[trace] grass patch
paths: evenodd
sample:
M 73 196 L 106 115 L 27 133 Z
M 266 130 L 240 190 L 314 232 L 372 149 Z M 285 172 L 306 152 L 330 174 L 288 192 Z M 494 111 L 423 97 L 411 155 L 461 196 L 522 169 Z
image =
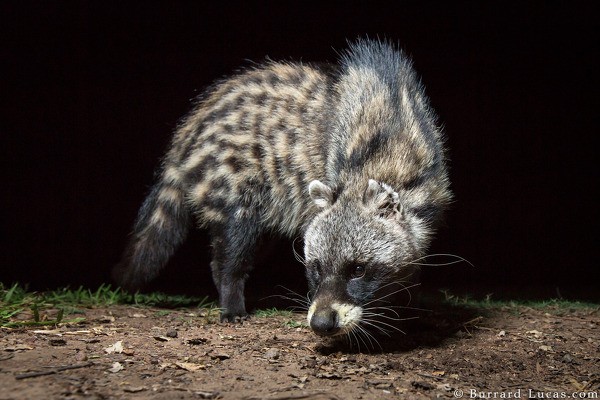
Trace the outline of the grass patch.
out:
M 561 299 L 527 300 L 497 300 L 493 298 L 493 294 L 488 294 L 479 300 L 466 295 L 461 296 L 455 295 L 446 290 L 440 290 L 443 302 L 455 306 L 460 306 L 479 309 L 508 308 L 528 307 L 535 309 L 547 309 L 561 311 L 566 311 L 576 309 L 600 309 L 600 304 L 595 303 L 576 301 Z
M 83 313 L 82 308 L 123 304 L 169 308 L 192 307 L 211 309 L 216 308 L 215 304 L 206 297 L 175 296 L 158 293 L 143 294 L 139 293 L 128 293 L 118 288 L 114 289 L 109 285 L 101 285 L 96 291 L 80 287 L 76 289 L 64 288 L 42 292 L 29 292 L 27 288 L 17 284 L 6 286 L 0 282 L 0 327 L 7 327 L 11 328 L 29 326 L 57 325 L 61 323 L 79 323 L 85 321 L 85 318 L 64 319 L 66 315 Z
M 290 319 L 284 323 L 285 326 L 289 328 L 307 328 L 308 326 L 308 324 L 306 320 L 298 321 Z
M 266 318 L 270 317 L 279 316 L 283 317 L 290 318 L 294 315 L 292 311 L 278 309 L 274 307 L 272 308 L 256 310 L 253 315 L 259 318 Z
M 291 328 L 306 327 L 308 326 L 304 319 L 300 322 L 295 319 L 298 315 L 292 311 L 279 309 L 274 307 L 275 308 L 262 309 L 254 311 L 254 316 L 258 318 L 283 317 L 287 319 L 283 324 L 286 327 Z

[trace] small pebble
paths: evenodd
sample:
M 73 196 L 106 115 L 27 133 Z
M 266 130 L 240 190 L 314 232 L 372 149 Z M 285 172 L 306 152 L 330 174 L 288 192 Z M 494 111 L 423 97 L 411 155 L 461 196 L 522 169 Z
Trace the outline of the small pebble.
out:
M 274 359 L 279 359 L 280 355 L 280 350 L 275 348 L 271 348 L 266 351 L 265 356 L 267 359 L 271 359 L 276 360 Z
M 172 338 L 176 338 L 178 334 L 176 329 L 170 329 L 166 331 L 166 336 Z
M 49 342 L 50 345 L 53 346 L 64 346 L 67 344 L 66 340 L 62 339 L 50 339 Z
M 80 362 L 89 360 L 88 359 L 87 354 L 86 352 L 78 352 L 75 357 L 76 360 Z
M 229 354 L 225 353 L 214 353 L 209 356 L 214 359 L 225 360 L 231 358 L 231 357 Z

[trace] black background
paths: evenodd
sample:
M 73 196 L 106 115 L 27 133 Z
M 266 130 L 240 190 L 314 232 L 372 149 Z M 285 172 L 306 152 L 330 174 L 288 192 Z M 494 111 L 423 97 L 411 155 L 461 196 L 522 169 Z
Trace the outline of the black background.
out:
M 323 2 L 319 5 L 302 2 L 226 2 L 123 2 L 75 2 L 1 2 L 0 7 L 1 79 L 2 233 L 0 281 L 29 283 L 32 289 L 85 285 L 91 287 L 109 281 L 109 269 L 118 261 L 134 219 L 177 122 L 190 108 L 190 101 L 213 81 L 263 58 L 310 61 L 335 61 L 348 40 L 361 36 L 388 38 L 400 44 L 411 55 L 447 135 L 455 200 L 431 252 L 458 254 L 475 264 L 425 268 L 425 286 L 480 295 L 493 292 L 495 298 L 539 296 L 599 300 L 596 237 L 598 217 L 597 117 L 598 21 L 592 2 L 496 2 L 410 1 L 354 5 L 350 2 Z M 216 294 L 210 280 L 208 244 L 204 233 L 195 231 L 151 289 L 190 294 Z M 251 298 L 275 293 L 276 283 L 305 291 L 302 266 L 293 261 L 290 241 L 272 241 L 264 247 L 250 283 Z

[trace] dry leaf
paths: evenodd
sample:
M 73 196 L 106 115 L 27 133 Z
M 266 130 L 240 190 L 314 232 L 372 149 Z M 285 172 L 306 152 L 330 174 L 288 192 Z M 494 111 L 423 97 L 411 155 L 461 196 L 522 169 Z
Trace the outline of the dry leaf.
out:
M 569 380 L 574 387 L 577 388 L 578 391 L 583 391 L 585 388 L 585 386 L 581 384 L 581 383 L 574 379 L 575 378 L 570 377 Z
M 35 330 L 32 332 L 36 334 L 53 335 L 57 335 L 59 336 L 63 334 L 65 332 L 61 332 L 61 330 L 55 329 L 53 330 Z
M 140 392 L 146 390 L 146 388 L 142 386 L 138 386 L 140 387 L 127 387 L 123 389 L 124 392 L 135 393 Z
M 6 351 L 12 352 L 16 351 L 31 350 L 34 348 L 29 346 L 21 344 L 16 344 L 18 345 L 10 346 L 3 349 Z
M 123 365 L 118 362 L 114 362 L 109 370 L 110 372 L 115 373 L 116 373 L 124 369 Z
M 97 321 L 103 323 L 110 323 L 115 322 L 115 316 L 105 315 L 98 318 Z
M 541 338 L 543 337 L 543 333 L 536 330 L 529 330 L 531 331 L 526 331 L 527 336 L 528 335 L 531 335 L 535 337 L 536 338 Z
M 202 369 L 204 369 L 207 367 L 203 364 L 199 364 L 187 362 L 176 362 L 175 365 L 182 369 L 192 372 Z
M 539 349 L 546 352 L 551 352 L 553 350 L 552 347 L 552 346 L 545 345 L 541 345 L 540 347 L 539 345 Z
M 117 353 L 121 353 L 123 352 L 123 348 L 122 341 L 117 341 L 117 342 L 110 346 L 104 349 L 104 351 L 108 354 Z

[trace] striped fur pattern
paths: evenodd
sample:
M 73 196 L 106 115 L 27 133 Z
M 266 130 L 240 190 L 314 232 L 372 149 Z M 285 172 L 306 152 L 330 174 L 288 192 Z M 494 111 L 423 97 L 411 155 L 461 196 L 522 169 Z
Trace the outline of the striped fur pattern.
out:
M 377 297 L 390 282 L 401 281 L 413 273 L 406 263 L 424 253 L 429 243 L 435 224 L 451 197 L 445 164 L 442 135 L 419 82 L 406 56 L 389 43 L 361 39 L 351 45 L 336 66 L 317 66 L 299 63 L 270 63 L 243 72 L 219 83 L 206 93 L 178 128 L 163 162 L 158 181 L 143 204 L 123 260 L 116 270 L 119 282 L 129 288 L 138 287 L 156 276 L 185 237 L 191 220 L 210 230 L 213 253 L 211 265 L 224 320 L 235 321 L 245 318 L 244 283 L 250 270 L 257 240 L 263 233 L 274 232 L 289 236 L 304 234 L 306 270 L 312 295 L 309 322 L 315 332 L 324 335 L 347 333 L 360 324 L 363 305 Z

